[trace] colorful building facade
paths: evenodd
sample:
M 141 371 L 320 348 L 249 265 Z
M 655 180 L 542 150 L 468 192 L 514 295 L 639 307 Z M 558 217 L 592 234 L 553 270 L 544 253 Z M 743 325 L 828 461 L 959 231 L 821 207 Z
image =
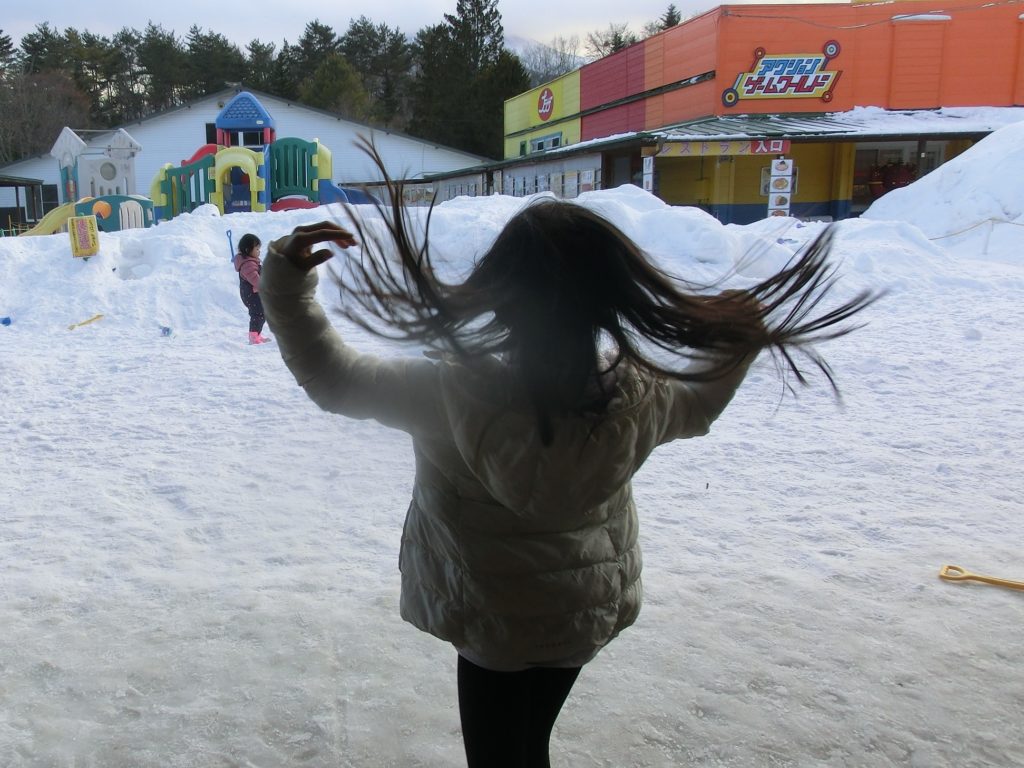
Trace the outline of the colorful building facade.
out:
M 885 191 L 906 184 L 948 160 L 1003 124 L 1024 118 L 1024 13 L 1020 4 L 951 0 L 938 12 L 916 0 L 879 3 L 722 6 L 505 102 L 505 157 L 493 182 L 496 191 L 523 195 L 549 188 L 568 196 L 581 190 L 584 174 L 593 178 L 591 189 L 635 182 L 674 204 L 699 205 L 726 222 L 744 223 L 775 213 L 828 220 L 856 215 Z M 772 159 L 787 159 L 791 180 L 784 193 L 772 172 Z

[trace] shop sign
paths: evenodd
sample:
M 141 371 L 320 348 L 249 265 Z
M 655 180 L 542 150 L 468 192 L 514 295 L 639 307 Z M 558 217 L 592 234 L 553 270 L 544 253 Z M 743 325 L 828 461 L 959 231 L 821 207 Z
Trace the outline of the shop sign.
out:
M 96 254 L 99 249 L 98 228 L 96 216 L 91 214 L 84 216 L 76 216 L 68 218 L 68 228 L 73 258 L 87 258 Z
M 824 45 L 821 54 L 791 54 L 769 55 L 764 48 L 757 48 L 754 52 L 754 62 L 749 71 L 739 73 L 733 87 L 723 90 L 722 101 L 726 107 L 734 107 L 740 100 L 771 99 L 818 99 L 829 103 L 833 97 L 833 90 L 843 71 L 826 69 L 831 61 L 840 54 L 840 44 L 833 39 Z
M 769 180 L 767 186 L 768 198 L 767 216 L 789 216 L 791 200 L 794 192 L 794 165 L 792 159 L 783 156 L 772 161 L 769 172 Z M 762 185 L 762 195 L 766 189 Z
M 790 141 L 786 139 L 756 139 L 752 140 L 700 141 L 689 141 L 667 142 L 658 150 L 657 155 L 661 157 L 711 156 L 734 155 L 775 155 L 787 153 L 790 148 Z
M 537 111 L 539 118 L 543 121 L 547 121 L 552 116 L 554 109 L 554 94 L 550 87 L 545 87 L 539 95 L 538 100 Z

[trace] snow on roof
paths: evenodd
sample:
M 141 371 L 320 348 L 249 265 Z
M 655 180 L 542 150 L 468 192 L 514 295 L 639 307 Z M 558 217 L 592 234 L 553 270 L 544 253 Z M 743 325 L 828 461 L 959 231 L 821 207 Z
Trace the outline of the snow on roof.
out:
M 701 118 L 654 130 L 621 133 L 567 145 L 534 155 L 534 159 L 589 149 L 598 149 L 607 145 L 631 141 L 658 141 L 719 140 L 782 137 L 793 139 L 822 137 L 833 138 L 901 138 L 915 136 L 977 136 L 989 134 L 1005 126 L 1024 121 L 1024 107 L 950 107 L 933 110 L 889 110 L 879 107 L 857 107 L 846 112 L 807 114 L 772 114 L 713 116 Z
M 793 138 L 812 137 L 899 137 L 919 135 L 969 135 L 988 134 L 1004 126 L 1024 120 L 1024 107 L 953 107 L 934 110 L 889 110 L 878 107 L 858 107 L 844 112 L 815 114 L 743 115 L 701 118 L 647 133 L 663 140 L 718 139 L 781 137 Z

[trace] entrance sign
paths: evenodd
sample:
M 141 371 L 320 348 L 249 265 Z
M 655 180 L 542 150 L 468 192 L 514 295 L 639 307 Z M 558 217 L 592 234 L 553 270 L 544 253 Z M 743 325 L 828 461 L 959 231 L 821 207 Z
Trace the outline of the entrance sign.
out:
M 687 141 L 674 141 L 666 142 L 657 152 L 658 157 L 689 157 L 735 155 L 760 155 L 764 154 L 775 155 L 784 154 L 790 150 L 790 141 L 786 139 L 754 139 L 749 140 Z

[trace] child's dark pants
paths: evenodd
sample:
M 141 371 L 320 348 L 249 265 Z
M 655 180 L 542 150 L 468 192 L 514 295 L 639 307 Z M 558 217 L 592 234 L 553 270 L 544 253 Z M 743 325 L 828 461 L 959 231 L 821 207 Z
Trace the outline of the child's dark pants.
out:
M 240 292 L 241 300 L 248 310 L 250 319 L 249 328 L 250 332 L 261 332 L 265 323 L 265 317 L 261 299 L 258 293 L 254 291 L 252 285 L 246 280 L 242 279 L 240 282 Z

